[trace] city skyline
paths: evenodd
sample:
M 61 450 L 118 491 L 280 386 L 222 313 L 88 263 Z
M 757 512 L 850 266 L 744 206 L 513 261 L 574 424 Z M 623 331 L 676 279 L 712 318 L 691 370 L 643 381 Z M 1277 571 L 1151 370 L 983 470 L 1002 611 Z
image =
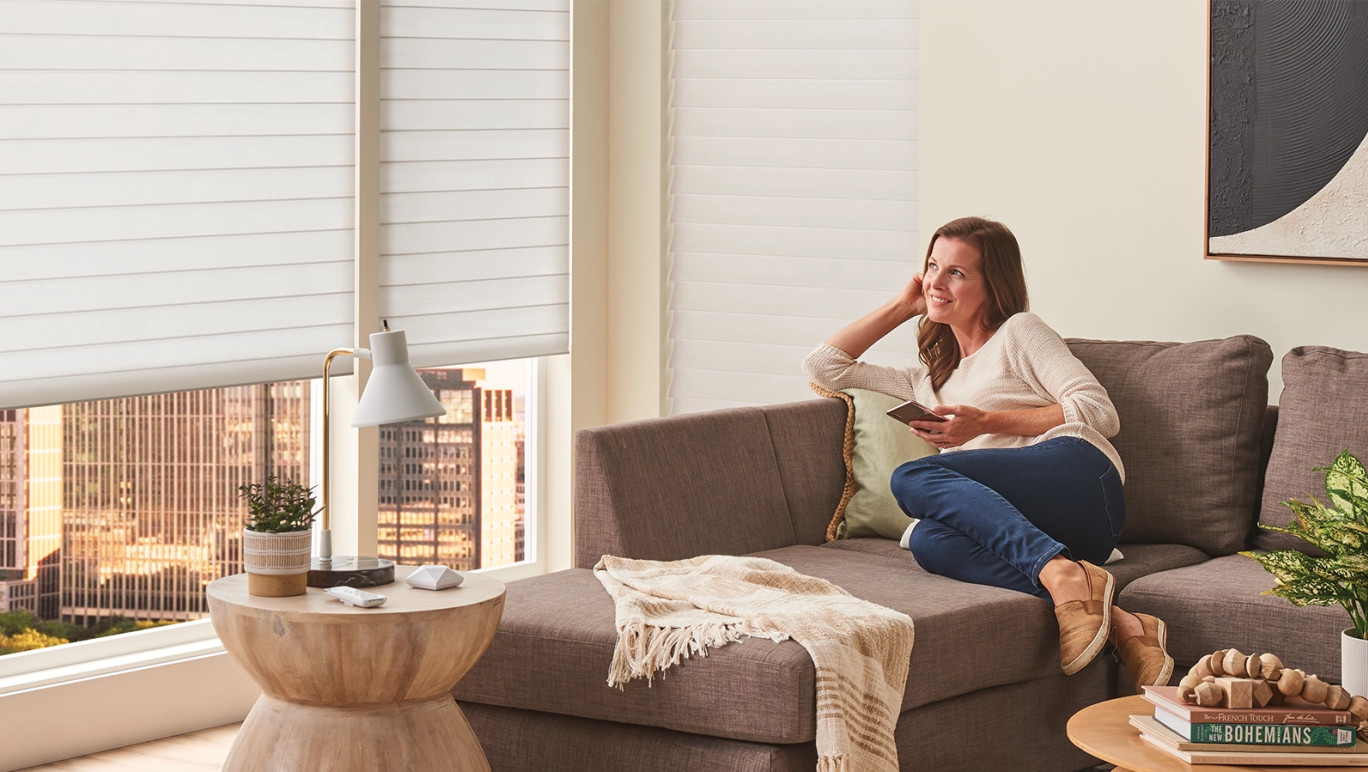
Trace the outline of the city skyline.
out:
M 215 578 L 241 571 L 241 529 L 245 514 L 237 486 L 272 476 L 309 483 L 311 383 L 300 381 L 0 411 L 0 613 L 26 609 L 39 619 L 91 625 L 116 617 L 149 622 L 184 621 L 208 615 L 202 588 Z M 511 388 L 487 388 L 485 368 L 467 367 L 419 371 L 450 411 L 440 418 L 381 427 L 380 475 L 380 555 L 405 564 L 442 563 L 462 571 L 511 563 L 522 555 L 525 399 Z M 504 364 L 503 383 L 514 368 Z

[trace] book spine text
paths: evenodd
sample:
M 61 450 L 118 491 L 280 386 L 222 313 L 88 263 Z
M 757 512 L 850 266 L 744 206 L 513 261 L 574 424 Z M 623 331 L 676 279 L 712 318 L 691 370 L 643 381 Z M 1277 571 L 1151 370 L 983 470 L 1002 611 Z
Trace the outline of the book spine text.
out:
M 1312 746 L 1344 746 L 1353 745 L 1355 741 L 1355 731 L 1348 727 L 1234 723 L 1194 723 L 1190 725 L 1189 739 L 1193 742 L 1256 745 Z

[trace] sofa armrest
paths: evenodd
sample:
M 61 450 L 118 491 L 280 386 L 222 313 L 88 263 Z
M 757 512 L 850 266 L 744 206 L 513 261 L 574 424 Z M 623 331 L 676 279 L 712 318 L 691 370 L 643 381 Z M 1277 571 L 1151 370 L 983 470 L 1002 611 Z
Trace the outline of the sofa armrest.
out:
M 577 432 L 575 451 L 574 553 L 576 567 L 591 568 L 604 554 L 641 559 L 674 560 L 705 554 L 741 554 L 792 545 L 796 539 L 764 411 L 756 408 L 737 408 L 590 428 Z

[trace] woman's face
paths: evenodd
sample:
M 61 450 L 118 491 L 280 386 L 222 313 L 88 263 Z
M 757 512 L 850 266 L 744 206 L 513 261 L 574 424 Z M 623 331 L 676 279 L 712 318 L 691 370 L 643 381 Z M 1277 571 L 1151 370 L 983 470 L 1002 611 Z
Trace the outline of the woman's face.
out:
M 967 330 L 979 328 L 986 313 L 988 298 L 986 282 L 982 270 L 982 257 L 978 249 L 968 242 L 953 237 L 938 237 L 928 258 L 923 278 L 923 291 L 927 306 L 927 315 L 932 321 L 946 324 L 952 327 Z

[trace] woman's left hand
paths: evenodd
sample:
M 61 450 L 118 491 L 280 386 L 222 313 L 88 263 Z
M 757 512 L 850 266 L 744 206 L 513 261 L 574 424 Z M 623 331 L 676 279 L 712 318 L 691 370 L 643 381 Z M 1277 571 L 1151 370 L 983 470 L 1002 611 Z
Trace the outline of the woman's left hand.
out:
M 957 447 L 986 432 L 986 422 L 989 415 L 987 411 L 968 405 L 942 405 L 932 408 L 935 413 L 946 417 L 946 421 L 911 421 L 909 425 L 914 434 L 939 449 Z

